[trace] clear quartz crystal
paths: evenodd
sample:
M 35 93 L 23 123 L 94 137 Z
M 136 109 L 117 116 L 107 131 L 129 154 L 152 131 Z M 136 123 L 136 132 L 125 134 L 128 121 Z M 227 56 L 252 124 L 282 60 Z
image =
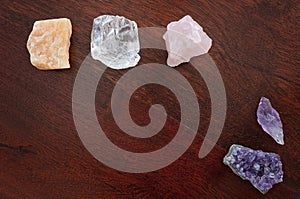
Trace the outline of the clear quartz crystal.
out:
M 140 58 L 138 54 L 140 47 L 138 35 L 138 31 L 137 24 L 133 21 L 121 16 L 103 15 L 94 19 L 93 27 L 91 35 L 91 54 L 94 59 L 100 61 L 109 67 L 115 69 L 123 69 L 135 66 L 137 65 Z

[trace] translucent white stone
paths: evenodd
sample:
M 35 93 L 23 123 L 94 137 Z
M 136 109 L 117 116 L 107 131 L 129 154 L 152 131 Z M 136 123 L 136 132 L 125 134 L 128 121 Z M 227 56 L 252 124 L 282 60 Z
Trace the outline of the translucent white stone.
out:
M 168 24 L 166 32 L 163 37 L 165 41 L 168 54 L 167 64 L 173 67 L 185 62 L 189 62 L 192 57 L 197 56 L 204 54 L 208 52 L 212 45 L 212 41 L 204 31 L 202 27 L 188 15 L 178 21 L 172 22 Z
M 109 67 L 115 69 L 123 69 L 135 66 L 137 65 L 140 58 L 138 54 L 140 47 L 138 35 L 138 31 L 137 24 L 133 21 L 121 16 L 103 15 L 94 19 L 93 27 L 91 35 L 91 54 L 94 59 L 100 61 Z

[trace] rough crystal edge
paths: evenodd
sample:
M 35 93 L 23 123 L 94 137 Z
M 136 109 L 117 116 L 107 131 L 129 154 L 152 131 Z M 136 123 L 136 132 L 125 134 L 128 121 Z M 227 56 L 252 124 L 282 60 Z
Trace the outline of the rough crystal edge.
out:
M 229 157 L 232 153 L 233 150 L 238 147 L 250 149 L 250 148 L 242 146 L 243 145 L 233 144 L 232 144 L 230 148 L 229 149 L 229 150 L 225 156 L 224 155 L 223 162 L 224 164 L 229 166 L 235 174 L 239 176 L 238 174 L 234 168 L 232 168 L 229 162 L 230 161 L 230 157 Z M 240 176 L 243 180 L 246 180 L 246 178 Z
M 236 144 L 232 144 L 227 153 L 224 157 L 223 159 L 223 163 L 228 166 L 229 166 L 230 169 L 238 176 L 242 179 L 245 180 L 249 181 L 253 186 L 263 194 L 265 194 L 270 190 L 262 190 L 250 181 L 247 179 L 239 175 L 236 171 L 231 165 L 229 162 L 230 158 L 229 156 L 231 155 L 233 150 L 238 147 L 247 149 L 251 150 L 255 150 L 248 147 L 245 147 L 241 145 Z M 283 182 L 283 178 L 282 177 L 280 182 Z M 264 152 L 267 153 L 273 153 L 271 152 Z

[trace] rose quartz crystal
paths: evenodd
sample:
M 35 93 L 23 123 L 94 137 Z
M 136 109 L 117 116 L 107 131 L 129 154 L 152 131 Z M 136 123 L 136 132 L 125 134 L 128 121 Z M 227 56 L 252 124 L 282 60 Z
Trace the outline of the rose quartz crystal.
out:
M 165 41 L 168 54 L 167 64 L 173 67 L 185 62 L 189 62 L 192 57 L 201 55 L 207 53 L 211 47 L 212 41 L 208 36 L 203 30 L 203 28 L 188 15 L 178 21 L 169 23 L 167 27 L 167 30 L 163 37 Z

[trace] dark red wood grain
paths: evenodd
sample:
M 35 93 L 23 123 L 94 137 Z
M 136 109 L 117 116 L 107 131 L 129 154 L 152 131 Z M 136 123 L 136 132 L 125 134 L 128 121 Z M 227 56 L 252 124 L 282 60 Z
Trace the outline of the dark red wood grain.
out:
M 29 0 L 25 1 L 2 0 L 0 10 L 1 18 L 0 43 L 1 55 L 0 86 L 0 198 L 236 198 L 294 198 L 300 194 L 300 57 L 299 4 L 296 0 L 286 1 L 245 0 L 233 1 L 137 1 L 91 1 L 54 1 L 50 0 L 38 1 Z M 228 108 L 226 122 L 221 136 L 217 144 L 210 154 L 203 159 L 198 159 L 198 153 L 209 124 L 210 114 L 210 97 L 204 81 L 187 63 L 175 68 L 190 81 L 197 94 L 201 110 L 200 126 L 195 140 L 186 153 L 177 161 L 165 168 L 154 172 L 138 174 L 120 172 L 110 168 L 95 159 L 84 147 L 76 131 L 72 116 L 72 91 L 75 78 L 81 64 L 90 51 L 90 35 L 93 18 L 103 14 L 122 15 L 137 22 L 140 27 L 165 26 L 170 22 L 189 14 L 201 25 L 213 40 L 213 46 L 209 54 L 217 64 L 225 84 Z M 159 149 L 171 140 L 174 136 L 180 122 L 180 112 L 176 98 L 168 89 L 155 85 L 144 86 L 135 92 L 131 101 L 131 113 L 134 121 L 141 126 L 149 123 L 148 110 L 153 103 L 160 103 L 165 106 L 169 115 L 166 125 L 160 133 L 149 140 L 133 139 L 123 133 L 116 125 L 111 114 L 110 99 L 112 90 L 117 80 L 129 70 L 120 71 L 107 69 L 99 83 L 96 100 L 97 117 L 106 134 L 115 144 L 130 151 L 143 152 Z M 71 69 L 58 71 L 38 71 L 30 63 L 26 43 L 34 21 L 43 19 L 64 17 L 71 18 L 73 28 L 70 52 Z M 232 143 L 237 143 L 250 147 L 280 153 L 284 166 L 284 182 L 277 185 L 265 195 L 261 194 L 246 181 L 241 180 L 226 166 L 222 164 L 222 159 Z M 273 105 L 280 113 L 284 124 L 285 146 L 280 146 L 260 128 L 256 121 L 255 113 L 260 96 L 269 97 Z M 164 63 L 168 53 L 160 50 L 149 49 L 141 51 L 141 64 L 153 62 Z

